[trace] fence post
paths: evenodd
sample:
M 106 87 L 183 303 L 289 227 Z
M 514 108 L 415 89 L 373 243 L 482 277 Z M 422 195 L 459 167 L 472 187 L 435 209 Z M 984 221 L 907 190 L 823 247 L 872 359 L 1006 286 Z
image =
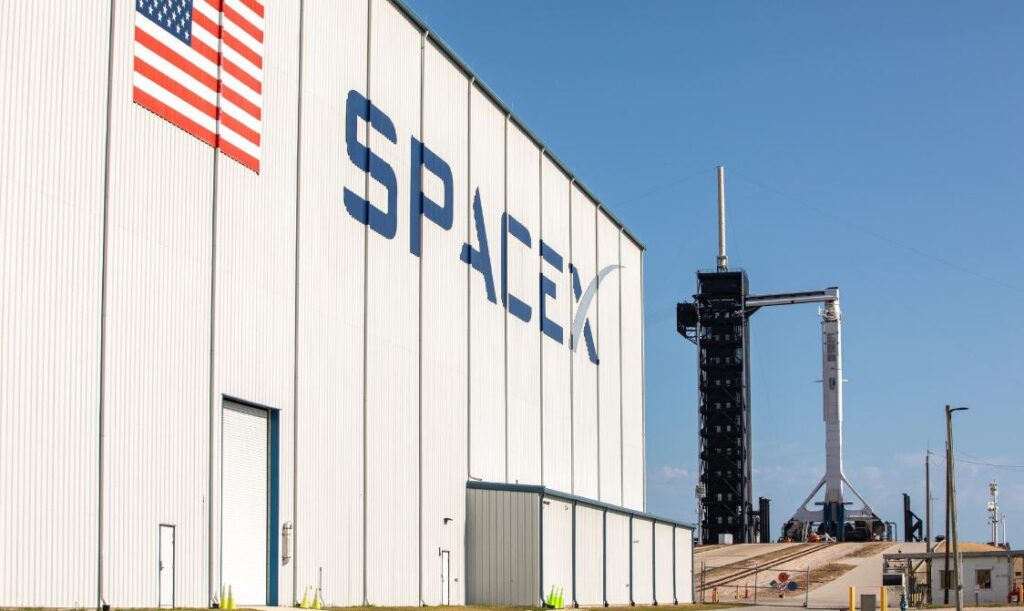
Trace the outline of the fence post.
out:
M 758 583 L 759 565 L 755 565 L 754 584 L 754 604 L 757 604 L 758 594 Z
M 701 586 L 700 591 L 700 602 L 703 603 L 705 602 L 705 595 L 706 573 L 706 562 L 702 561 L 701 566 L 701 578 L 700 582 Z
M 809 566 L 806 570 L 805 585 L 805 601 L 804 606 L 806 609 L 809 605 L 809 593 L 811 585 L 810 572 Z

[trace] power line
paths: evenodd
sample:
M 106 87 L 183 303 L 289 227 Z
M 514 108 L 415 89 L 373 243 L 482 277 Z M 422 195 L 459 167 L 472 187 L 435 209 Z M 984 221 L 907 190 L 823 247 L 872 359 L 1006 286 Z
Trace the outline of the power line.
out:
M 654 188 L 641 194 L 624 201 L 617 202 L 617 206 L 624 206 L 646 198 L 650 196 L 663 191 L 669 188 L 688 181 L 713 171 L 716 168 L 706 168 L 670 182 Z
M 960 451 L 960 456 L 955 458 L 956 462 L 996 468 L 1001 468 L 1013 471 L 1024 471 L 1024 465 L 1017 465 L 1001 463 L 995 463 L 982 460 Z M 946 457 L 944 453 L 928 452 L 929 456 L 935 456 L 944 460 Z M 966 459 L 964 456 L 971 457 Z
M 848 220 L 831 212 L 789 195 L 740 172 L 730 168 L 732 175 L 737 175 L 756 186 L 773 193 L 778 196 L 795 204 L 815 212 L 877 239 L 917 255 L 923 258 L 961 272 L 998 285 L 1016 292 L 1024 294 L 1024 288 L 1003 281 L 999 279 L 973 270 L 957 263 L 935 255 L 908 244 L 896 240 L 857 223 Z

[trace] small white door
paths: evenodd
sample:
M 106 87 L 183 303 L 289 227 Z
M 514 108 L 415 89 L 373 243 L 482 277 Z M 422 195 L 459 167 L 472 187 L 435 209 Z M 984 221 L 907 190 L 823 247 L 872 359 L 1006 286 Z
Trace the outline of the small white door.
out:
M 159 530 L 159 607 L 174 607 L 174 586 L 175 582 L 174 549 L 174 539 L 175 527 L 171 525 L 160 525 Z
M 222 584 L 231 588 L 236 605 L 267 605 L 268 543 L 268 492 L 269 418 L 266 410 L 225 402 L 223 414 L 222 481 L 222 557 Z
M 450 556 L 449 551 L 441 551 L 441 605 L 446 606 L 450 604 L 450 570 L 449 560 Z

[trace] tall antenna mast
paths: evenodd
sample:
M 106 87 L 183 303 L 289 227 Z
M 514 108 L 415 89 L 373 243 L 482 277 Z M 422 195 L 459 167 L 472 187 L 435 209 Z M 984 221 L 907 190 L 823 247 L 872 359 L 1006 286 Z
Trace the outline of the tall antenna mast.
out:
M 726 254 L 725 202 L 725 190 L 724 165 L 717 166 L 718 189 L 718 246 L 717 267 L 719 271 L 725 271 L 728 267 L 728 258 Z

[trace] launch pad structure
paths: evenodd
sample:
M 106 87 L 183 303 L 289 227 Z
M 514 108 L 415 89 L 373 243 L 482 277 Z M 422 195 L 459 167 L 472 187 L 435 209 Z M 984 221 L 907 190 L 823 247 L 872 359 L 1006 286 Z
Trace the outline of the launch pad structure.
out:
M 827 536 L 839 540 L 870 540 L 884 535 L 885 525 L 847 479 L 842 465 L 842 421 L 843 417 L 841 315 L 838 288 L 773 294 L 749 294 L 746 271 L 729 267 L 725 244 L 725 207 L 724 168 L 718 167 L 718 228 L 719 246 L 717 269 L 697 272 L 697 291 L 692 302 L 677 304 L 677 331 L 697 346 L 700 489 L 699 510 L 700 543 L 708 544 L 730 539 L 736 543 L 770 540 L 766 499 L 761 498 L 758 511 L 753 511 L 750 382 L 749 319 L 762 307 L 811 303 L 821 304 L 823 416 L 826 431 L 824 475 L 783 528 L 783 538 L 798 541 Z M 844 500 L 846 487 L 860 505 Z M 823 489 L 823 500 L 810 505 Z

